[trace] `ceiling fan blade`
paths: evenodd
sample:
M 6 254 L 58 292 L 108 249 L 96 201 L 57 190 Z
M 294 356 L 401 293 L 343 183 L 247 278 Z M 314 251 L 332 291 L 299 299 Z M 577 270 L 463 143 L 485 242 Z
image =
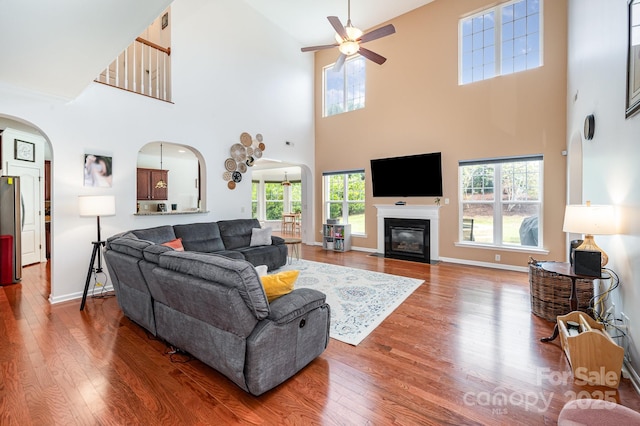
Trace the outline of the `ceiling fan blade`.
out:
M 367 42 L 387 36 L 395 33 L 395 28 L 391 23 L 385 26 L 371 31 L 365 34 L 359 39 L 361 43 Z
M 349 37 L 348 36 L 345 28 L 338 17 L 334 16 L 329 16 L 327 18 L 334 29 L 338 35 L 340 35 L 344 41 L 345 40 Z
M 361 45 L 358 53 L 365 57 L 366 58 L 380 65 L 382 65 L 386 60 L 386 58 L 376 53 L 364 48 Z
M 333 71 L 337 72 L 340 71 L 344 63 L 347 56 L 346 55 L 341 53 L 333 67 Z
M 302 53 L 303 52 L 307 52 L 320 50 L 332 48 L 338 46 L 338 43 L 333 43 L 335 44 L 323 45 L 305 47 L 301 48 Z

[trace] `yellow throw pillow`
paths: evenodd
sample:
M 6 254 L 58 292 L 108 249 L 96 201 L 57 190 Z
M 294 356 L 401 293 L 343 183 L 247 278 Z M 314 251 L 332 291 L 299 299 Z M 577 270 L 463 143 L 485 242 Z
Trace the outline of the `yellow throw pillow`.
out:
M 269 302 L 270 303 L 277 298 L 293 291 L 295 282 L 299 275 L 299 270 L 290 270 L 274 274 L 262 276 L 260 277 Z

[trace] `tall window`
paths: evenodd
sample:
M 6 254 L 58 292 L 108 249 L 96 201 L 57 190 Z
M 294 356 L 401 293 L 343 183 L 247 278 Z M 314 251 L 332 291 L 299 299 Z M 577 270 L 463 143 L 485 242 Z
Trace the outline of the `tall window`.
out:
M 266 214 L 265 216 L 266 220 L 281 220 L 284 206 L 284 191 L 281 182 L 265 182 L 265 202 Z
M 460 85 L 492 78 L 499 75 L 509 74 L 542 66 L 542 0 L 516 0 L 496 6 L 469 17 L 460 20 L 459 28 L 461 41 L 460 46 Z
M 460 216 L 459 239 L 472 244 L 502 246 L 525 246 L 542 247 L 542 223 L 541 219 L 542 203 L 542 185 L 543 157 L 540 155 L 484 160 L 459 161 Z
M 291 181 L 291 187 L 290 185 L 291 190 L 290 195 L 290 212 L 296 213 L 300 213 L 302 211 L 301 190 L 301 181 Z
M 351 224 L 351 230 L 352 234 L 365 234 L 365 189 L 364 191 L 365 179 L 364 170 L 354 170 L 352 171 L 330 172 L 323 173 L 323 202 L 324 206 L 323 219 L 340 219 L 341 223 L 346 224 Z
M 258 213 L 258 198 L 260 183 L 259 181 L 252 181 L 252 202 L 251 206 L 252 210 L 252 215 L 251 217 L 255 219 L 259 218 Z
M 323 69 L 324 107 L 323 116 L 325 117 L 362 108 L 365 106 L 365 58 L 361 56 L 357 55 L 346 60 L 341 70 L 335 72 L 333 64 Z

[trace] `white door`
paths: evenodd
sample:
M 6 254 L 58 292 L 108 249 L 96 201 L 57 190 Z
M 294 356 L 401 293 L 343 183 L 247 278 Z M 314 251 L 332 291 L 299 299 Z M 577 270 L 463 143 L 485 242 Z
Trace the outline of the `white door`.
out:
M 42 246 L 41 242 L 42 230 L 41 201 L 40 174 L 41 170 L 39 168 L 20 166 L 11 163 L 8 168 L 9 172 L 7 175 L 20 176 L 21 197 L 23 205 L 22 220 L 23 224 L 22 233 L 22 265 L 24 266 L 40 262 L 42 258 Z

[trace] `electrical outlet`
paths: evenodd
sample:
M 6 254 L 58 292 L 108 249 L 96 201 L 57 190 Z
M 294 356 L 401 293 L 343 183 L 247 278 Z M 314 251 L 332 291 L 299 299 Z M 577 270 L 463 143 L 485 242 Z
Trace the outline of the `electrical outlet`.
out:
M 625 327 L 626 331 L 625 331 L 628 336 L 630 332 L 630 320 L 628 316 L 623 312 L 621 312 L 621 316 L 623 325 Z
M 501 256 L 500 254 L 496 254 L 495 257 L 495 261 L 499 262 L 500 260 L 501 262 Z

